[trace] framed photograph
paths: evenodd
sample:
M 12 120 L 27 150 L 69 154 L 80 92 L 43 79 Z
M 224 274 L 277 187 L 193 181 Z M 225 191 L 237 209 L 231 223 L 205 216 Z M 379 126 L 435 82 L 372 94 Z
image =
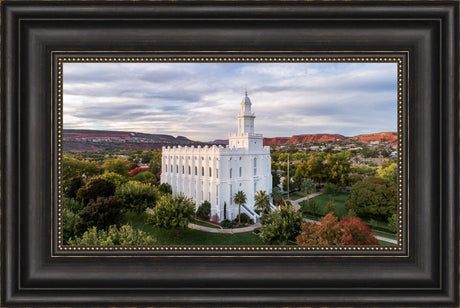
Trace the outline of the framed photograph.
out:
M 458 1 L 418 2 L 317 2 L 295 1 L 151 2 L 3 1 L 2 10 L 2 306 L 387 306 L 458 306 Z

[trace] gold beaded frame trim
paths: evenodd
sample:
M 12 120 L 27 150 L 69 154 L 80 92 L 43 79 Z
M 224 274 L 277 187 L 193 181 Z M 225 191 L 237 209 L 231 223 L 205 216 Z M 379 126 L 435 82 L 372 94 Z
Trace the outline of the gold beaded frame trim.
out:
M 191 255 L 201 256 L 208 253 L 215 253 L 219 256 L 247 255 L 258 256 L 268 256 L 275 253 L 277 257 L 282 256 L 318 256 L 318 253 L 337 252 L 332 256 L 371 256 L 378 252 L 379 257 L 383 251 L 393 256 L 404 251 L 404 246 L 408 247 L 408 231 L 409 220 L 408 213 L 409 199 L 403 189 L 404 175 L 408 173 L 405 169 L 403 162 L 407 162 L 408 153 L 406 144 L 408 136 L 403 132 L 407 130 L 407 116 L 408 52 L 398 52 L 397 55 L 370 55 L 350 56 L 329 54 L 325 55 L 291 56 L 280 55 L 255 57 L 249 56 L 168 56 L 160 55 L 148 56 L 142 55 L 130 56 L 98 55 L 84 56 L 76 54 L 56 56 L 54 61 L 53 92 L 54 96 L 52 100 L 56 107 L 56 133 L 55 137 L 57 148 L 57 208 L 52 210 L 52 215 L 56 216 L 51 231 L 56 234 L 52 238 L 57 239 L 57 244 L 53 241 L 52 245 L 59 252 L 87 253 L 108 256 L 112 253 L 119 257 L 121 252 L 131 257 L 130 251 L 143 256 L 167 255 L 172 253 L 180 256 Z M 398 140 L 397 149 L 398 153 L 397 184 L 397 215 L 398 221 L 397 242 L 395 246 L 380 245 L 352 246 L 279 246 L 275 245 L 259 246 L 235 246 L 175 245 L 162 246 L 158 245 L 148 246 L 76 246 L 63 244 L 63 99 L 63 63 L 87 63 L 224 63 L 241 62 L 266 63 L 397 63 L 397 128 Z M 317 252 L 313 254 L 305 252 Z

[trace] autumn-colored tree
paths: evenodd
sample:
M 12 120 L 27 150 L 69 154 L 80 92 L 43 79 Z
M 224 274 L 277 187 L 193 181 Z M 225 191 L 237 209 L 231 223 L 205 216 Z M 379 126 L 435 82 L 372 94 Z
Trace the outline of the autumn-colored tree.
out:
M 371 229 L 363 222 L 359 218 L 343 216 L 341 221 L 332 213 L 330 213 L 320 219 L 319 223 L 310 223 L 306 222 L 301 224 L 302 233 L 297 238 L 297 243 L 300 245 L 379 245 L 378 241 L 372 233 Z
M 118 157 L 120 158 L 110 159 L 106 160 L 102 166 L 105 171 L 110 172 L 114 172 L 124 176 L 128 176 L 129 167 L 129 163 L 131 163 L 125 158 L 124 158 Z
M 325 214 L 332 213 L 336 216 L 338 217 L 338 213 L 337 208 L 336 208 L 334 203 L 332 197 L 331 197 L 325 208 L 324 212 Z
M 134 176 L 142 172 L 147 172 L 145 171 L 149 172 L 150 170 L 149 168 L 143 167 L 137 167 L 129 171 L 129 174 L 132 176 Z

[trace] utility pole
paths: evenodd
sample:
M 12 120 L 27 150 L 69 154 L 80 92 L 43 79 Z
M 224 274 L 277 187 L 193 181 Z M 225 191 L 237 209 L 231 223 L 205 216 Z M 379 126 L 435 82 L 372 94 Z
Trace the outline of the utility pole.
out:
M 289 183 L 290 185 L 290 180 L 289 167 L 290 163 L 289 156 L 289 152 L 288 155 L 288 161 L 287 172 L 288 170 L 287 177 L 287 185 L 288 195 L 288 199 L 289 201 L 290 192 Z

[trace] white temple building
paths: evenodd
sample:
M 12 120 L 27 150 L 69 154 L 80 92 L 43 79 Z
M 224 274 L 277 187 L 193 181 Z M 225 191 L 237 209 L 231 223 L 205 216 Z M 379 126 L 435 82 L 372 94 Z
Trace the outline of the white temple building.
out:
M 182 193 L 196 201 L 196 209 L 205 199 L 211 203 L 211 217 L 217 214 L 220 221 L 224 219 L 224 203 L 226 203 L 226 218 L 231 220 L 236 218 L 238 214 L 238 205 L 234 203 L 233 198 L 236 193 L 241 190 L 245 193 L 247 200 L 246 204 L 241 207 L 241 213 L 245 213 L 257 222 L 258 216 L 254 211 L 254 197 L 257 192 L 262 190 L 271 195 L 272 189 L 270 146 L 263 146 L 263 135 L 254 133 L 254 122 L 255 116 L 251 109 L 251 102 L 246 92 L 241 104 L 241 110 L 238 116 L 238 133 L 229 135 L 229 143 L 227 147 L 213 145 L 209 147 L 192 146 L 162 147 L 162 166 L 161 183 L 167 183 L 171 185 L 173 194 Z

